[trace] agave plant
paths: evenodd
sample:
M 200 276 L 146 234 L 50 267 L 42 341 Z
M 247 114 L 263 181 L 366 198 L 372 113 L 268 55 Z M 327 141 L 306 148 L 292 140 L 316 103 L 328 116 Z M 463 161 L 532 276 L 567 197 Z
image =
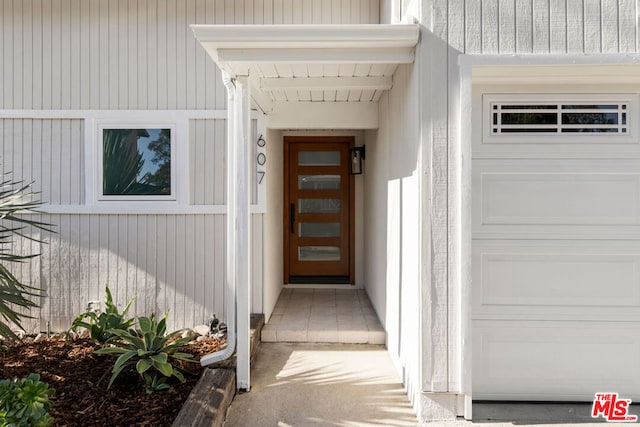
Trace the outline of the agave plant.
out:
M 166 324 L 167 314 L 158 322 L 154 314 L 149 317 L 138 317 L 138 323 L 139 327 L 131 330 L 111 330 L 117 339 L 111 341 L 109 346 L 95 351 L 96 354 L 107 354 L 119 356 L 112 369 L 112 374 L 108 385 L 108 389 L 125 368 L 135 365 L 136 371 L 143 378 L 147 393 L 170 388 L 167 379 L 174 377 L 183 383 L 185 379 L 177 366 L 177 362 L 193 362 L 191 353 L 180 352 L 193 337 L 189 336 L 180 339 L 181 330 L 166 335 Z
M 33 183 L 25 185 L 21 182 L 15 182 L 11 180 L 6 180 L 0 183 L 0 336 L 12 339 L 19 339 L 11 328 L 11 324 L 23 330 L 21 320 L 33 317 L 20 311 L 19 308 L 28 309 L 39 307 L 34 299 L 40 297 L 40 290 L 36 287 L 22 283 L 19 279 L 15 277 L 7 266 L 7 263 L 17 263 L 24 262 L 40 254 L 15 254 L 10 250 L 13 239 L 17 236 L 38 242 L 40 241 L 27 234 L 25 229 L 32 227 L 51 232 L 51 225 L 43 222 L 33 220 L 23 214 L 33 213 L 43 203 L 33 198 L 39 193 L 31 191 Z
M 113 302 L 112 295 L 108 286 L 106 286 L 105 297 L 105 312 L 99 313 L 89 310 L 79 315 L 74 321 L 70 330 L 75 332 L 80 327 L 84 327 L 89 331 L 91 339 L 97 344 L 104 344 L 115 338 L 114 330 L 126 330 L 133 326 L 134 320 L 131 318 L 127 319 L 126 315 L 129 310 L 134 298 L 131 298 L 121 313 Z

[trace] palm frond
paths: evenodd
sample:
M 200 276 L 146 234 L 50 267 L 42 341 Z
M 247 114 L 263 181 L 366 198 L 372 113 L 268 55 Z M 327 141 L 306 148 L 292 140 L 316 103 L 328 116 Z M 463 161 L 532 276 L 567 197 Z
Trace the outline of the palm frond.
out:
M 39 288 L 22 283 L 7 267 L 5 263 L 22 263 L 40 255 L 15 253 L 12 247 L 15 238 L 21 238 L 36 242 L 42 243 L 42 241 L 27 232 L 31 229 L 37 229 L 47 232 L 54 232 L 51 224 L 32 219 L 30 215 L 40 213 L 36 210 L 43 204 L 37 198 L 38 192 L 32 191 L 33 183 L 25 184 L 21 181 L 15 181 L 5 178 L 0 184 L 0 336 L 12 339 L 19 339 L 9 326 L 13 325 L 23 330 L 21 320 L 34 317 L 29 315 L 28 311 L 39 306 L 34 300 L 41 297 Z
M 131 194 L 138 184 L 138 177 L 143 166 L 144 162 L 142 155 L 138 150 L 137 146 L 131 139 L 128 133 L 118 129 L 112 129 L 104 132 L 103 147 L 103 195 L 122 195 Z

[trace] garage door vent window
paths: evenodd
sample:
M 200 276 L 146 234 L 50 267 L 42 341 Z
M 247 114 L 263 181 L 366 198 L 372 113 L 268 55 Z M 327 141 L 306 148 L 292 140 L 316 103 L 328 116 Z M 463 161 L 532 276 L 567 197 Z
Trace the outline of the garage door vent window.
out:
M 495 135 L 511 133 L 532 134 L 549 133 L 553 134 L 566 133 L 604 133 L 627 134 L 628 130 L 627 118 L 629 103 L 585 103 L 575 102 L 565 103 L 561 102 L 557 103 L 513 103 L 491 102 L 491 133 Z

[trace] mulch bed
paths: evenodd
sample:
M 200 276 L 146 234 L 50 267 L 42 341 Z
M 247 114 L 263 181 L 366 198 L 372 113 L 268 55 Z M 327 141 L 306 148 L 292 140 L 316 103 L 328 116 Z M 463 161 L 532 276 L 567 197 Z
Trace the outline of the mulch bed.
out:
M 170 390 L 146 394 L 138 375 L 134 371 L 122 372 L 108 391 L 107 387 L 111 369 L 115 361 L 115 356 L 97 355 L 92 352 L 97 348 L 88 338 L 78 338 L 68 341 L 63 337 L 51 337 L 35 342 L 30 338 L 25 338 L 22 342 L 0 349 L 0 379 L 26 376 L 30 373 L 39 373 L 42 380 L 56 391 L 51 400 L 55 403 L 49 413 L 55 419 L 54 426 L 170 426 L 202 373 L 199 363 L 184 364 L 186 382 L 181 384 L 176 381 Z M 201 341 L 192 341 L 186 351 L 194 354 L 194 360 L 198 361 L 204 355 L 218 350 L 225 342 L 212 338 Z

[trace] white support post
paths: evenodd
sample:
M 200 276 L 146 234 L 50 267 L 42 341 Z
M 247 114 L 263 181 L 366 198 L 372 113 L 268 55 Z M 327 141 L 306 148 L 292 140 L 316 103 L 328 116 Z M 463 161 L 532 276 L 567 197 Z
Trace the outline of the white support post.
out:
M 227 347 L 223 350 L 204 356 L 200 363 L 205 366 L 227 359 L 235 350 L 237 355 L 236 380 L 237 389 L 250 390 L 250 338 L 251 272 L 250 224 L 251 204 L 250 148 L 251 120 L 247 77 L 239 77 L 232 79 L 230 75 L 223 71 L 223 81 L 228 92 L 227 151 L 227 213 L 226 236 L 227 262 L 226 315 L 228 328 Z
M 249 87 L 247 77 L 236 77 L 234 81 L 235 86 L 234 109 L 234 135 L 229 149 L 233 151 L 235 162 L 235 176 L 229 174 L 228 178 L 236 181 L 235 194 L 228 194 L 228 199 L 234 203 L 236 208 L 235 229 L 235 238 L 236 242 L 235 253 L 236 260 L 237 300 L 237 389 L 250 390 L 250 310 L 251 280 L 250 219 L 251 189 L 250 164 L 251 160 L 250 151 L 250 139 L 251 131 Z

